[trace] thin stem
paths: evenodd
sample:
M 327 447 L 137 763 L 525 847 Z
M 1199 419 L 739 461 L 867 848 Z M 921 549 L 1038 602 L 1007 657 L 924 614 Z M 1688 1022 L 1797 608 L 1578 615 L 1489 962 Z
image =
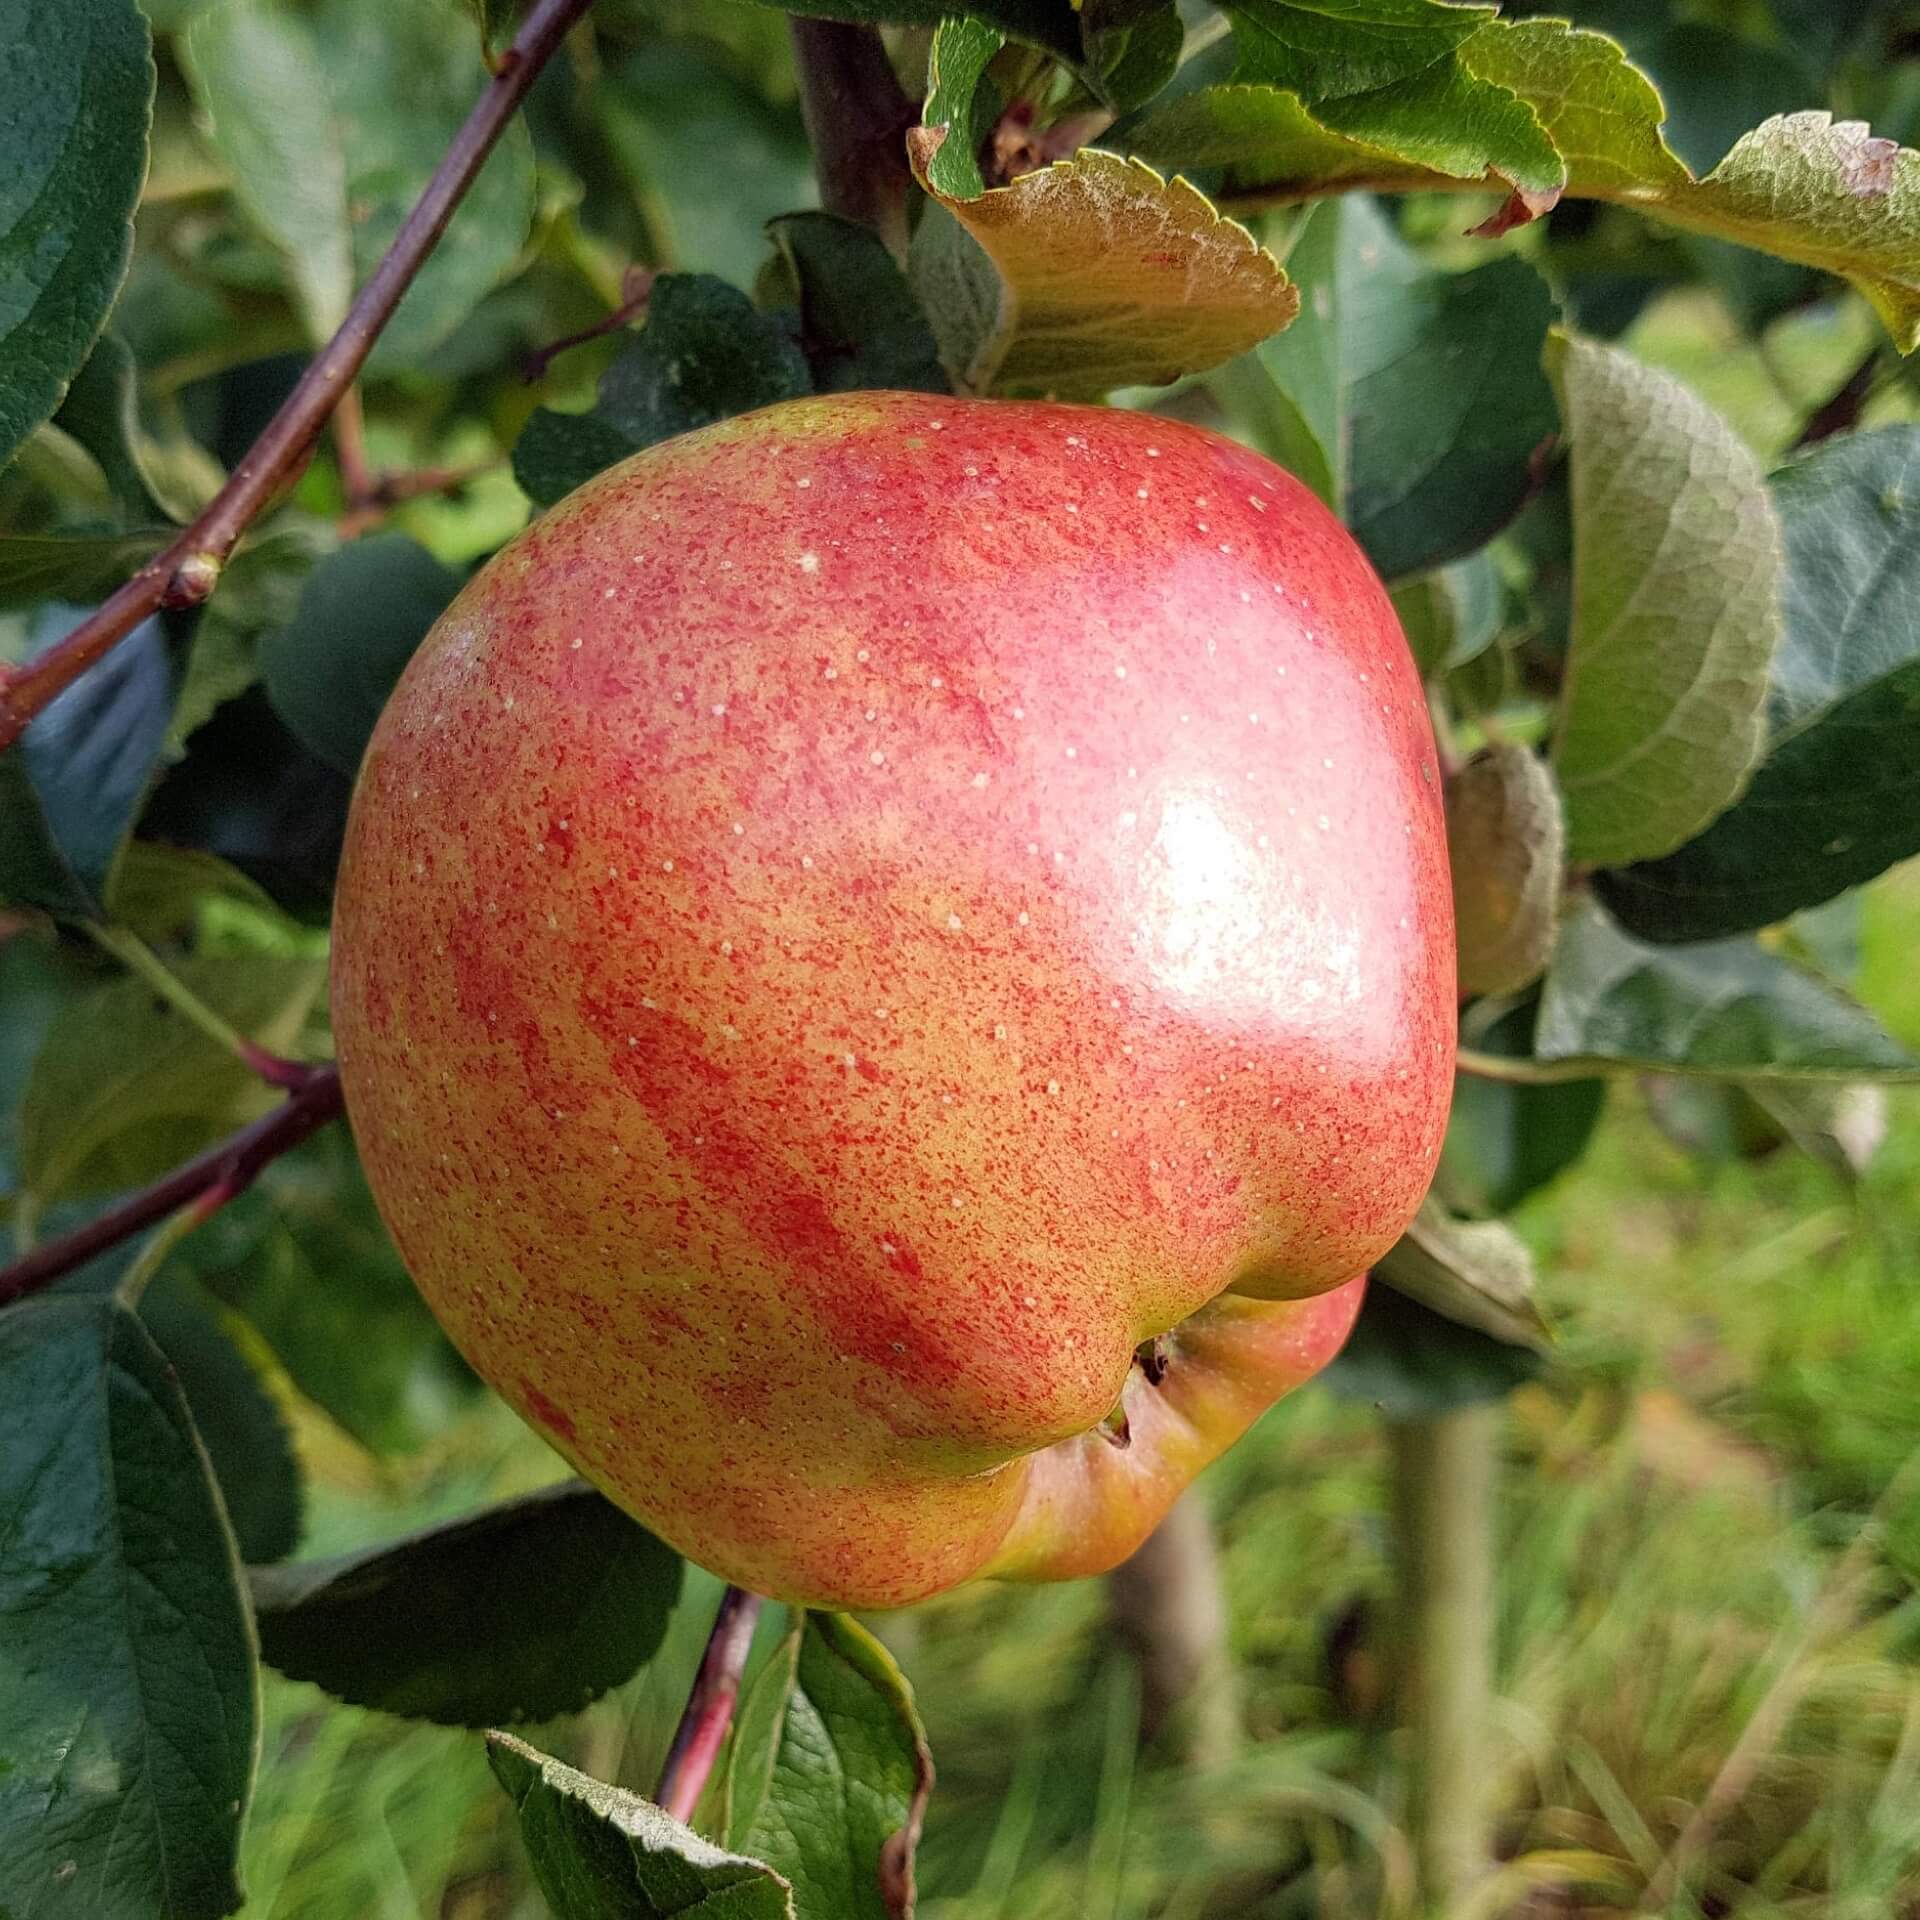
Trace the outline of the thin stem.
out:
M 623 281 L 623 300 L 600 321 L 534 350 L 526 356 L 522 368 L 523 377 L 529 385 L 544 378 L 554 359 L 566 352 L 628 325 L 647 309 L 656 272 L 649 268 L 630 269 Z
M 687 1823 L 697 1807 L 732 1720 L 747 1657 L 763 1602 L 760 1597 L 730 1585 L 723 1594 L 703 1659 L 661 1773 L 654 1800 L 674 1818 Z
M 1882 356 L 1881 344 L 1878 340 L 1852 369 L 1838 388 L 1809 416 L 1793 444 L 1796 449 L 1807 447 L 1855 427 L 1872 395 Z
M 1609 1071 L 1623 1071 L 1595 1061 L 1542 1061 L 1529 1058 L 1491 1054 L 1464 1047 L 1457 1051 L 1456 1064 L 1459 1072 L 1477 1078 L 1517 1085 L 1548 1085 L 1605 1077 Z
M 290 1090 L 302 1085 L 313 1069 L 307 1065 L 281 1057 L 243 1035 L 195 993 L 139 937 L 126 928 L 88 922 L 85 929 L 96 943 L 144 981 L 157 995 L 201 1031 L 272 1085 Z
M 349 508 L 363 507 L 372 498 L 375 481 L 366 446 L 364 409 L 358 385 L 349 385 L 341 392 L 331 422 L 335 450 L 344 494 Z
M 147 1287 L 177 1245 L 221 1208 L 232 1196 L 223 1183 L 216 1183 L 166 1219 L 149 1237 L 114 1288 L 116 1298 L 129 1309 L 137 1308 Z
M 914 185 L 906 157 L 905 134 L 918 120 L 918 111 L 902 89 L 878 32 L 871 27 L 794 16 L 790 20 L 802 112 L 825 210 L 874 230 L 896 254 L 904 254 L 908 239 L 908 204 Z
M 282 1106 L 71 1232 L 42 1243 L 0 1270 L 0 1307 L 31 1294 L 190 1204 L 204 1207 L 203 1219 L 247 1188 L 267 1164 L 295 1148 L 344 1109 L 337 1067 L 312 1067 Z
M 450 147 L 385 256 L 357 297 L 339 330 L 308 366 L 296 387 L 208 507 L 177 537 L 56 645 L 18 667 L 0 668 L 0 752 L 13 745 L 32 718 L 155 611 L 199 605 L 209 597 L 241 536 L 298 468 L 364 363 L 380 333 L 539 73 L 593 0 L 537 0 L 493 78 Z

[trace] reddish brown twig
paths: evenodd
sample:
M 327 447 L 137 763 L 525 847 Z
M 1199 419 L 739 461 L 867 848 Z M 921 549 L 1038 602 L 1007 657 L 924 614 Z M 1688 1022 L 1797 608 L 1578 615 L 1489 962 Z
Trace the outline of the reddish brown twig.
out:
M 692 1818 L 730 1726 L 762 1602 L 760 1597 L 730 1585 L 723 1594 L 700 1668 L 662 1770 L 654 1800 L 676 1819 L 685 1822 Z
M 656 274 L 652 268 L 630 267 L 623 276 L 621 304 L 601 320 L 572 334 L 553 341 L 528 353 L 522 363 L 522 376 L 527 384 L 535 384 L 544 377 L 554 359 L 565 352 L 616 331 L 629 324 L 646 310 Z
M 875 28 L 796 16 L 790 19 L 802 114 L 813 155 L 823 209 L 874 230 L 896 254 L 904 255 L 908 238 L 908 208 L 914 185 L 906 157 L 905 134 L 919 119 L 918 109 L 901 88 L 884 45 Z
M 0 1308 L 36 1291 L 185 1207 L 194 1206 L 203 1220 L 247 1188 L 268 1163 L 295 1148 L 344 1110 L 338 1068 L 329 1065 L 307 1069 L 279 1108 L 71 1232 L 46 1241 L 0 1270 Z
M 1873 392 L 1881 360 L 1881 345 L 1877 342 L 1850 372 L 1840 386 L 1808 418 L 1794 442 L 1796 450 L 1814 445 L 1827 438 L 1851 430 L 1856 426 Z
M 431 495 L 455 493 L 482 476 L 506 464 L 501 456 L 454 467 L 441 467 L 373 473 L 363 498 L 336 521 L 336 530 L 343 539 L 355 539 L 383 520 L 394 508 L 409 501 Z
M 307 368 L 296 387 L 209 506 L 185 530 L 55 646 L 19 667 L 0 667 L 0 752 L 11 746 L 36 714 L 156 610 L 200 605 L 210 594 L 241 536 L 305 458 L 537 75 L 593 0 L 537 0 L 488 86 L 340 328 Z

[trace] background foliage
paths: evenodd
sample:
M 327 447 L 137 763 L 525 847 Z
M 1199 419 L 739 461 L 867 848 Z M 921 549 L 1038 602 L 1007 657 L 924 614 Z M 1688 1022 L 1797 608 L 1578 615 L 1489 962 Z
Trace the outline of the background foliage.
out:
M 1363 0 L 839 2 L 833 16 L 876 18 L 920 123 L 897 148 L 904 245 L 818 208 L 786 19 L 746 0 L 601 0 L 533 86 L 313 459 L 240 545 L 203 610 L 157 613 L 0 756 L 0 1221 L 25 1252 L 279 1105 L 233 1041 L 323 1062 L 326 916 L 353 766 L 393 676 L 467 573 L 539 509 L 616 458 L 748 405 L 865 385 L 1106 397 L 1220 426 L 1294 469 L 1341 512 L 1394 590 L 1452 765 L 1468 1058 L 1434 1206 L 1391 1257 L 1349 1353 L 1213 1474 L 1251 1743 L 1206 1769 L 1138 1745 L 1139 1689 L 1091 1587 L 960 1593 L 880 1628 L 916 1675 L 942 1773 L 920 1866 L 923 1910 L 943 1917 L 1411 1912 L 1404 1769 L 1390 1733 L 1379 1424 L 1507 1395 L 1494 1912 L 1886 1913 L 1920 1898 L 1914 1314 L 1918 894 L 1903 862 L 1920 848 L 1920 405 L 1920 16 L 1896 0 L 1585 0 L 1564 8 Z M 852 1621 L 768 1619 L 729 1762 L 691 1833 L 645 1803 L 715 1600 L 714 1584 L 579 1487 L 481 1393 L 417 1301 L 338 1126 L 275 1161 L 204 1225 L 112 1250 L 0 1315 L 0 1916 L 269 1914 L 538 1913 L 769 1912 L 904 1911 L 886 1851 L 925 1791 L 926 1728 L 887 1651 Z M 9 183 L 0 183 L 0 661 L 40 656 L 212 499 L 388 246 L 516 25 L 508 0 L 0 0 Z

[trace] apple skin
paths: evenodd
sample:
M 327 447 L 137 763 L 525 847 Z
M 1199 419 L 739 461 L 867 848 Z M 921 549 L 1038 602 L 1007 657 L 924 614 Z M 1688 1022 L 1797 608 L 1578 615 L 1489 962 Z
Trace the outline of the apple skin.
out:
M 476 575 L 420 648 L 377 726 L 357 785 L 338 895 L 332 1009 L 350 1114 L 379 1206 L 427 1300 L 475 1367 L 588 1478 L 689 1557 L 742 1586 L 798 1604 L 874 1608 L 905 1604 L 979 1574 L 1064 1578 L 1124 1559 L 1198 1470 L 1337 1351 L 1357 1311 L 1363 1271 L 1401 1232 L 1430 1183 L 1451 1094 L 1455 965 L 1440 779 L 1421 688 L 1385 592 L 1347 533 L 1290 475 L 1217 435 L 1121 410 L 860 393 L 789 403 L 684 436 L 612 469 L 550 511 Z M 1164 1332 L 1167 1374 L 1154 1385 L 1134 1350 Z

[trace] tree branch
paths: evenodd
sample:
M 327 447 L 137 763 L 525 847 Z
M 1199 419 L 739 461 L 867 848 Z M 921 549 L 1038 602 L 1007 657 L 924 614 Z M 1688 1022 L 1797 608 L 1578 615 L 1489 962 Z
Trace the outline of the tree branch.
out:
M 674 1818 L 687 1823 L 696 1808 L 730 1726 L 762 1602 L 760 1597 L 730 1585 L 723 1594 L 703 1660 L 661 1773 L 654 1800 Z
M 501 56 L 497 73 L 454 140 L 392 245 L 354 302 L 340 329 L 308 366 L 295 388 L 209 506 L 176 538 L 55 646 L 19 667 L 0 667 L 0 752 L 14 745 L 32 718 L 156 610 L 197 606 L 209 597 L 241 536 L 304 460 L 532 83 L 593 0 L 537 0 L 510 48 Z
M 245 1190 L 267 1164 L 296 1147 L 344 1110 L 338 1068 L 330 1065 L 310 1069 L 279 1108 L 71 1232 L 47 1241 L 0 1270 L 0 1308 L 39 1290 L 184 1207 L 199 1203 L 202 1220 Z
M 902 89 L 876 29 L 796 16 L 790 19 L 803 120 L 812 150 L 824 209 L 874 230 L 896 254 L 904 255 L 909 237 L 907 211 L 913 185 L 904 139 L 919 113 Z

